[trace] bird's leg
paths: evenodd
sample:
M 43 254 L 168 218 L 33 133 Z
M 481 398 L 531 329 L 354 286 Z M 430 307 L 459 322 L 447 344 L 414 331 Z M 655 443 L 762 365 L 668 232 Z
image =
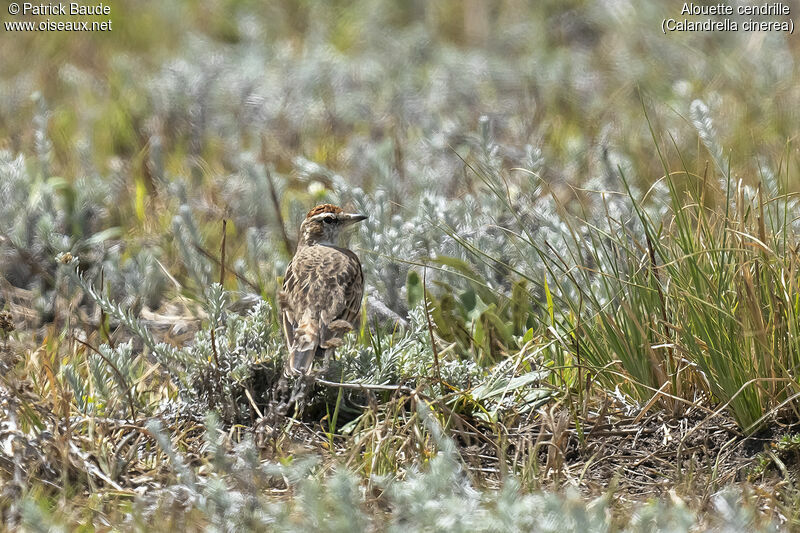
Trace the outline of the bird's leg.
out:
M 295 403 L 295 416 L 301 417 L 305 406 L 307 398 L 313 384 L 316 380 L 316 374 L 312 373 L 306 375 L 302 375 L 297 378 L 295 382 L 289 403 Z
M 333 355 L 335 351 L 331 349 L 326 350 L 323 358 L 323 362 L 320 369 L 318 373 L 322 375 L 326 374 L 329 368 L 330 362 Z M 334 359 L 335 361 L 335 356 Z
M 277 386 L 276 393 L 280 393 L 282 398 L 286 396 L 288 392 L 288 381 L 285 375 L 281 375 L 281 377 L 278 382 Z
M 277 438 L 284 425 L 284 422 L 290 403 L 288 395 L 288 382 L 285 376 L 281 376 L 278 382 L 273 386 L 271 399 L 263 417 L 257 422 L 256 427 L 257 442 L 261 445 L 269 441 L 276 447 Z

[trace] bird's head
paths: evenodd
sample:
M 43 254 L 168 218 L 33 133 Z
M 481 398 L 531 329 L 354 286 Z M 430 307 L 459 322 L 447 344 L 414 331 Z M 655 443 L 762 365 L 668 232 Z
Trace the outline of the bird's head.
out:
M 367 219 L 365 215 L 346 213 L 339 207 L 331 204 L 323 204 L 315 207 L 309 211 L 300 228 L 300 242 L 302 246 L 321 244 L 336 245 L 343 229 L 355 223 Z

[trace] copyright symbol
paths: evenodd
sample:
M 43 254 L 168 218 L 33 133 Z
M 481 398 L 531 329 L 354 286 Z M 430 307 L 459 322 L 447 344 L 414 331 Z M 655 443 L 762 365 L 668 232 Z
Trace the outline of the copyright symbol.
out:
M 15 15 L 19 14 L 20 10 L 20 5 L 17 3 L 10 3 L 8 9 L 9 14 L 14 15 Z

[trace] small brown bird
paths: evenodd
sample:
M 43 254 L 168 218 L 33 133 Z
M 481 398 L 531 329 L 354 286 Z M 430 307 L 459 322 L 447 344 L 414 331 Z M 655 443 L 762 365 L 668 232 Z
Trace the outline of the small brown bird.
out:
M 354 328 L 359 321 L 363 291 L 363 276 L 360 261 L 354 252 L 337 245 L 341 230 L 368 217 L 363 215 L 346 213 L 339 207 L 329 204 L 322 204 L 310 210 L 302 224 L 296 252 L 287 268 L 282 290 L 279 294 L 283 328 L 289 352 L 287 370 L 294 374 L 309 374 L 315 357 L 329 357 L 342 342 L 343 335 Z

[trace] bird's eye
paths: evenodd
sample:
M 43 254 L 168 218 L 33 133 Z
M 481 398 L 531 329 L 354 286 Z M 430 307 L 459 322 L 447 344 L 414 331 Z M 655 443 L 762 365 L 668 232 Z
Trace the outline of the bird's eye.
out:
M 334 218 L 332 217 L 325 217 L 323 220 L 323 221 L 325 224 L 329 224 L 333 222 L 334 220 Z

